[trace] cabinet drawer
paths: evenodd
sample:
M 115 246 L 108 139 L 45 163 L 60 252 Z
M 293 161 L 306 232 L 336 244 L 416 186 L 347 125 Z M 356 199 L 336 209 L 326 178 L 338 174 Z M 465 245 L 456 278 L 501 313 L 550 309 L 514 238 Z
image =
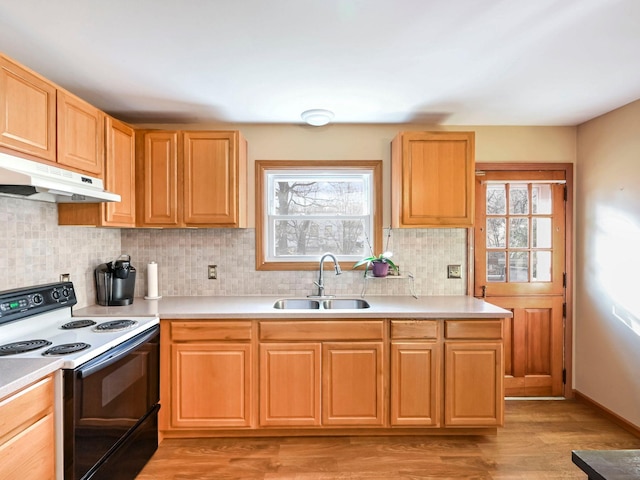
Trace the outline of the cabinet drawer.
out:
M 202 341 L 229 340 L 251 340 L 252 336 L 251 321 L 245 321 L 231 322 L 223 321 L 219 322 L 203 321 L 187 321 L 183 322 L 171 322 L 171 340 L 175 342 Z
M 445 339 L 459 339 L 463 340 L 470 339 L 503 339 L 502 324 L 502 320 L 445 320 Z
M 438 320 L 393 320 L 391 323 L 391 339 L 437 339 L 438 329 Z
M 0 440 L 20 427 L 24 428 L 43 417 L 53 409 L 54 393 L 53 378 L 49 376 L 0 401 Z
M 260 340 L 271 340 L 278 341 L 285 340 L 292 341 L 299 340 L 303 341 L 308 340 L 382 340 L 384 336 L 384 321 L 304 321 L 288 321 L 260 322 Z

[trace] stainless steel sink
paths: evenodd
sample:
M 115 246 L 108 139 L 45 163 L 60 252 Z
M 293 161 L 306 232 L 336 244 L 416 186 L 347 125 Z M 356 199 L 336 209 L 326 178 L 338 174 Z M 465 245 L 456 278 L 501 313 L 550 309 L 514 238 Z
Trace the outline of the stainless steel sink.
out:
M 363 309 L 371 307 L 366 300 L 358 299 L 333 298 L 320 301 L 315 299 L 282 299 L 278 300 L 274 303 L 273 308 L 280 309 L 323 309 L 327 310 L 338 309 Z
M 324 309 L 363 309 L 371 307 L 368 302 L 364 300 L 360 299 L 331 299 L 322 301 Z
M 273 308 L 280 309 L 320 309 L 320 302 L 316 300 L 304 299 L 281 299 L 274 302 Z

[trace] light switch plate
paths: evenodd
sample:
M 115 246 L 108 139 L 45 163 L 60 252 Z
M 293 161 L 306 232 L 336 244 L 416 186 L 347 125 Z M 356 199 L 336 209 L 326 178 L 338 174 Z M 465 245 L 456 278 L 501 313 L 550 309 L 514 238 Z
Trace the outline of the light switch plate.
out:
M 448 265 L 447 268 L 447 277 L 451 279 L 460 279 L 461 277 L 461 265 Z

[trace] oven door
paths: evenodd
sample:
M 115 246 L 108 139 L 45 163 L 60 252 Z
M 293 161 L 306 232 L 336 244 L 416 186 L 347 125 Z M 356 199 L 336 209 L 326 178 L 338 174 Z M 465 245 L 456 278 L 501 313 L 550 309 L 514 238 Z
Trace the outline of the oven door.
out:
M 141 457 L 134 469 L 140 470 L 157 447 L 157 414 L 159 397 L 159 328 L 158 325 L 124 342 L 98 357 L 73 370 L 64 370 L 64 480 L 77 480 L 103 477 L 105 473 L 97 473 L 103 464 L 113 464 L 113 458 L 125 444 L 128 456 L 134 458 Z M 141 438 L 145 439 L 144 445 L 136 445 L 135 440 Z M 118 478 L 135 478 L 137 471 L 133 471 L 131 475 Z

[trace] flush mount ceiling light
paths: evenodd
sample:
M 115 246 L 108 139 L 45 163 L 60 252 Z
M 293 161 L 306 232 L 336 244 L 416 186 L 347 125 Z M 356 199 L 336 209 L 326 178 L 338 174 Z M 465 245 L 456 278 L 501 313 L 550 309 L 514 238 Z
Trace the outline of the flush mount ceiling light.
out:
M 301 117 L 307 124 L 314 126 L 322 126 L 328 124 L 334 117 L 333 112 L 323 109 L 313 109 L 302 112 Z

